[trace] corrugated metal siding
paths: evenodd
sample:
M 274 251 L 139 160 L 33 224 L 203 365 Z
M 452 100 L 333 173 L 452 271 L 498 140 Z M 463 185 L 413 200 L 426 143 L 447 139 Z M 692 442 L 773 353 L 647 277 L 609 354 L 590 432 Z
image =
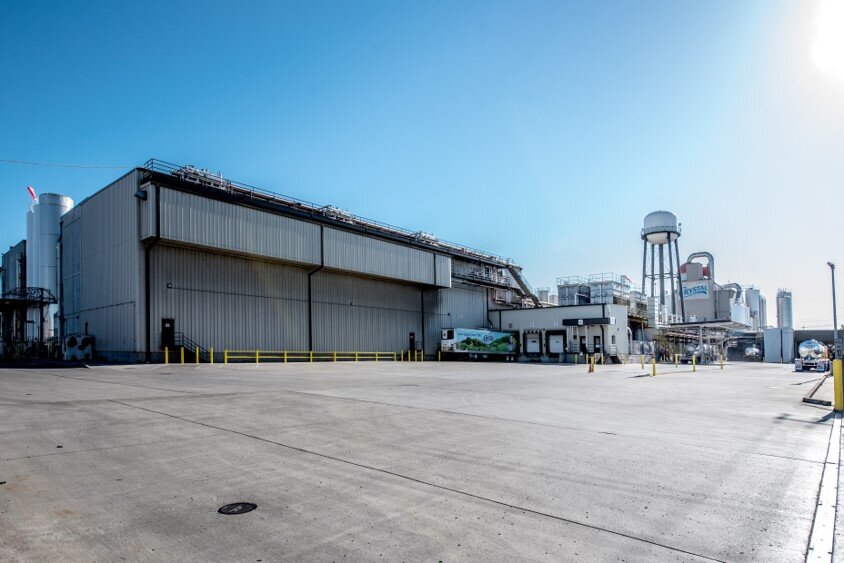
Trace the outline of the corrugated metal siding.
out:
M 600 318 L 603 313 L 602 304 L 565 307 L 554 307 L 538 309 L 518 309 L 501 311 L 501 330 L 512 330 L 528 328 L 555 328 L 554 322 L 557 322 L 559 328 L 563 319 Z M 532 322 L 535 327 L 530 327 Z M 494 323 L 497 325 L 497 318 Z M 495 313 L 496 318 L 499 313 Z
M 245 254 L 307 264 L 320 264 L 320 229 L 318 225 L 238 205 L 161 187 L 160 224 L 162 238 L 183 243 L 217 249 L 223 249 Z
M 146 201 L 141 201 L 139 205 L 141 206 L 140 226 L 141 230 L 140 235 L 141 240 L 156 236 L 156 200 L 157 196 L 155 187 L 150 184 L 145 185 L 147 197 Z
M 332 228 L 325 228 L 324 238 L 325 250 L 325 266 L 348 271 L 433 285 L 435 284 L 433 253 Z
M 314 341 L 314 349 L 318 351 L 399 351 L 408 348 L 409 332 L 415 332 L 418 340 L 422 338 L 421 299 L 421 289 L 408 285 L 323 271 L 312 276 Z
M 139 201 L 133 197 L 137 186 L 137 171 L 132 171 L 105 189 L 95 194 L 64 216 L 65 225 L 62 234 L 63 270 L 62 274 L 65 297 L 64 309 L 67 333 L 83 331 L 87 321 L 91 335 L 95 336 L 98 353 L 130 353 L 141 349 L 138 337 L 140 322 L 139 306 L 141 283 L 141 250 L 138 240 Z
M 225 256 L 194 250 L 161 246 L 153 248 L 151 276 L 153 350 L 160 350 L 161 318 L 175 318 L 175 329 L 205 348 L 212 347 L 221 354 L 224 349 L 303 350 L 308 347 L 307 300 L 307 269 L 231 256 Z
M 437 286 L 449 288 L 452 287 L 452 270 L 451 257 L 445 255 L 435 254 L 435 261 L 436 278 L 435 282 Z
M 441 329 L 446 328 L 485 328 L 490 326 L 486 316 L 486 297 L 484 288 L 469 286 L 463 286 L 449 289 L 431 290 L 425 292 L 425 346 L 427 354 L 435 354 L 441 338 Z

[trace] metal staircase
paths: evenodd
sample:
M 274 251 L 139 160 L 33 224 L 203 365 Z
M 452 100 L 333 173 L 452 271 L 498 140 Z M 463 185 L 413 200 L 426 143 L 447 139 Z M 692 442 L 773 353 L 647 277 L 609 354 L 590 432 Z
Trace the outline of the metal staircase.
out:
M 210 361 L 209 351 L 187 337 L 181 332 L 175 332 L 175 344 L 177 348 L 184 348 L 186 357 L 194 357 L 192 356 L 198 348 L 200 360 L 205 364 Z

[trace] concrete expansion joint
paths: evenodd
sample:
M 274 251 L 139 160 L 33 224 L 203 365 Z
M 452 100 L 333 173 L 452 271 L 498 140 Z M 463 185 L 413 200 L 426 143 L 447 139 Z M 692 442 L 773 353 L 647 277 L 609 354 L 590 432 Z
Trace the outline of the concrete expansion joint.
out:
M 815 512 L 813 518 L 811 531 L 807 547 L 805 560 L 815 562 L 832 562 L 835 543 L 835 528 L 838 515 L 838 485 L 840 470 L 840 449 L 842 413 L 834 412 L 833 421 L 827 446 L 827 453 L 825 461 L 822 466 L 822 472 L 819 486 Z

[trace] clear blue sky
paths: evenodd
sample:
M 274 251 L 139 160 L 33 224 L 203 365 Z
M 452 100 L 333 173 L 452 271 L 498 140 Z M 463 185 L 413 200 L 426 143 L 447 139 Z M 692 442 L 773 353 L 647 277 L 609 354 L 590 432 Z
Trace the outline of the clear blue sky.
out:
M 796 324 L 831 326 L 830 288 L 826 260 L 844 261 L 844 80 L 820 70 L 811 57 L 818 3 L 768 0 L 740 2 L 561 2 L 135 2 L 5 2 L 0 25 L 0 158 L 75 164 L 137 165 L 152 157 L 219 170 L 228 177 L 512 257 L 523 266 L 533 286 L 553 285 L 557 276 L 613 271 L 641 278 L 640 222 L 647 212 L 664 207 L 678 214 L 684 227 L 680 253 L 707 249 L 716 255 L 720 282 L 754 283 L 768 294 L 770 319 L 777 286 L 794 290 Z M 121 174 L 122 170 L 36 167 L 0 163 L 0 243 L 5 247 L 25 237 L 26 185 L 82 199 Z

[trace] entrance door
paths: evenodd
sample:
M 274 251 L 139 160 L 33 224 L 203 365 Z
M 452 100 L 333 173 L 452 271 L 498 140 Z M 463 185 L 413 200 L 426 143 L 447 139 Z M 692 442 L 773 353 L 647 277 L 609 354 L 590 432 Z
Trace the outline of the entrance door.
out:
M 166 347 L 171 349 L 175 348 L 175 319 L 161 319 L 161 344 L 162 348 Z
M 596 353 L 600 353 L 602 352 L 601 343 L 601 337 L 599 336 L 594 336 L 593 339 L 594 345 L 594 349 L 592 350 Z

